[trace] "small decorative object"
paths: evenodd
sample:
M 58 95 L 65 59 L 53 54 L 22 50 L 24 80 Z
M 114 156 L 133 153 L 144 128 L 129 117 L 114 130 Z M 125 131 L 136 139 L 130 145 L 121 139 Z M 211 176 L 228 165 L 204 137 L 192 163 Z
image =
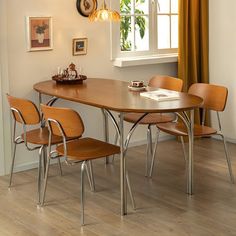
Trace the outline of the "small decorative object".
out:
M 67 68 L 63 70 L 59 67 L 58 66 L 58 71 L 57 75 L 52 76 L 52 79 L 59 83 L 65 83 L 69 84 L 78 83 L 83 83 L 83 80 L 85 80 L 88 78 L 84 75 L 78 74 L 76 67 L 74 63 L 71 63 Z
M 72 47 L 73 54 L 74 56 L 77 55 L 83 55 L 87 54 L 87 49 L 88 39 L 86 38 L 75 38 L 74 40 L 73 38 Z
M 97 0 L 77 0 L 76 5 L 78 11 L 82 16 L 87 17 L 94 11 L 96 10 L 97 6 Z
M 40 17 L 30 16 L 26 18 L 27 28 L 27 43 L 28 51 L 50 50 L 52 50 L 52 17 Z

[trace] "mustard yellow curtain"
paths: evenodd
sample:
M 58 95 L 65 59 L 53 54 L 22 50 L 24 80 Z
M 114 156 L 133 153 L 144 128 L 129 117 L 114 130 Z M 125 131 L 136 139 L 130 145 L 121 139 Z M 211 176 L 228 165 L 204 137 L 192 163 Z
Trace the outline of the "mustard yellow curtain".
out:
M 209 48 L 208 44 L 209 40 L 208 33 L 208 0 L 179 0 L 179 45 L 178 68 L 178 77 L 184 81 L 184 90 L 187 91 L 190 85 L 197 82 L 201 82 L 208 83 L 209 81 Z

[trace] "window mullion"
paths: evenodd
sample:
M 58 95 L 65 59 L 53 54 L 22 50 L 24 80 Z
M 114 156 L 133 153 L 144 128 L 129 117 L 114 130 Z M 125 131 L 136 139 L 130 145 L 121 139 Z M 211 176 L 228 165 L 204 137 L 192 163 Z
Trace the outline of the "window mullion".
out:
M 135 51 L 135 44 L 136 46 L 135 37 L 135 0 L 132 0 L 131 9 L 131 25 L 132 41 L 132 51 Z
M 157 22 L 158 24 L 157 17 L 157 13 L 158 15 L 157 8 L 158 0 L 151 0 L 152 2 L 151 6 L 152 8 L 151 16 L 152 18 L 152 33 L 151 31 L 152 37 L 152 41 L 151 48 L 152 46 L 151 50 L 153 53 L 157 53 L 158 46 L 157 35 L 158 34 L 157 27 Z

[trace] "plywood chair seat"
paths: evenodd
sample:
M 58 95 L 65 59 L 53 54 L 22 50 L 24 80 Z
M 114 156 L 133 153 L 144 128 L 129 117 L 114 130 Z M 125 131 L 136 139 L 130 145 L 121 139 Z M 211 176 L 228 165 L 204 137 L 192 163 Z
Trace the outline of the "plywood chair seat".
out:
M 82 138 L 80 139 L 79 139 L 67 142 L 67 157 L 73 160 L 80 160 L 82 161 L 95 159 L 111 155 L 120 153 L 120 149 L 118 146 L 111 144 L 98 140 L 91 138 Z M 64 145 L 62 144 L 57 146 L 56 150 L 60 155 L 64 155 Z
M 159 130 L 160 128 L 160 130 L 175 136 L 188 136 L 187 130 L 186 126 L 182 123 L 178 122 L 177 123 L 171 122 L 167 123 L 158 124 L 156 125 Z M 194 136 L 209 136 L 217 133 L 217 130 L 211 127 L 200 125 L 195 124 L 194 127 Z
M 153 124 L 169 122 L 173 121 L 174 117 L 173 115 L 164 114 L 158 113 L 149 113 L 138 123 L 141 124 L 146 125 Z M 144 114 L 145 113 L 129 113 L 124 115 L 124 120 L 128 122 L 133 123 L 137 122 Z
M 49 132 L 47 127 L 42 127 L 44 128 L 39 128 L 31 130 L 26 132 L 26 139 L 28 143 L 39 145 L 48 145 L 49 137 Z M 53 135 L 51 140 L 52 144 L 62 143 L 62 138 L 59 136 Z M 24 134 L 21 135 L 22 139 L 24 139 Z

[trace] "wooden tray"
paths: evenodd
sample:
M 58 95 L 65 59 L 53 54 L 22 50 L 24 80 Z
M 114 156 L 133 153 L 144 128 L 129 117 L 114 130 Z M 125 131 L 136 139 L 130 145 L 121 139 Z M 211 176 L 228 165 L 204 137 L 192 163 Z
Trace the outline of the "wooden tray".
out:
M 70 84 L 82 84 L 84 80 L 88 79 L 87 78 L 87 76 L 83 75 L 81 75 L 75 79 L 71 80 L 70 80 L 66 77 L 59 77 L 56 75 L 54 76 L 52 76 L 52 80 L 56 81 L 57 83 Z

